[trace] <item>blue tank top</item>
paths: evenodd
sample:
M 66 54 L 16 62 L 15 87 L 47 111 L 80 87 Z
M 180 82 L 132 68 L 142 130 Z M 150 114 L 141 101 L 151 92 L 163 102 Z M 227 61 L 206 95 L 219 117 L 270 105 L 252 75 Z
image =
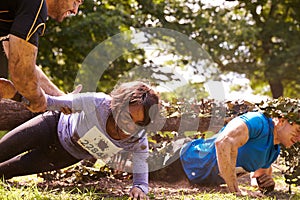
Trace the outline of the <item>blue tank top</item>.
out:
M 268 168 L 277 158 L 280 152 L 280 145 L 274 145 L 274 139 L 273 134 L 274 126 L 271 118 L 268 118 L 260 112 L 250 112 L 238 117 L 238 118 L 243 120 L 247 125 L 249 132 L 249 140 L 243 146 L 238 149 L 238 153 L 236 166 L 241 167 L 250 172 L 252 172 L 260 168 Z M 184 146 L 181 150 L 180 158 L 185 172 L 187 176 L 192 183 L 209 185 L 212 184 L 220 184 L 225 182 L 219 175 L 219 171 L 216 154 L 215 141 L 220 134 L 216 134 L 216 135 L 205 140 L 201 139 L 194 140 Z M 223 127 L 219 133 L 224 129 Z

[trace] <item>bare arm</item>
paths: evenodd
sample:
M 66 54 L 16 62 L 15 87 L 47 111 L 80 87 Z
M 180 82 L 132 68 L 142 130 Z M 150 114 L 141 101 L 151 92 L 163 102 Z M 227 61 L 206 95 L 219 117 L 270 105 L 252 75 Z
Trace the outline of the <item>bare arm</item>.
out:
M 58 88 L 56 85 L 51 82 L 51 81 L 40 68 L 36 65 L 35 64 L 36 70 L 38 74 L 39 79 L 41 88 L 43 89 L 45 93 L 50 95 L 53 96 L 60 96 L 65 94 L 64 92 L 59 89 Z M 10 42 L 6 41 L 2 43 L 6 54 L 9 59 L 9 43 Z
M 44 93 L 40 87 L 39 76 L 35 66 L 38 49 L 33 45 L 29 43 L 24 40 L 13 35 L 10 35 L 9 44 L 9 56 L 8 62 L 11 79 L 17 91 L 30 101 L 29 109 L 33 112 L 42 112 L 46 110 L 46 99 Z
M 248 129 L 246 125 L 241 119 L 235 119 L 230 122 L 222 132 L 220 137 L 216 140 L 216 148 L 217 158 L 220 174 L 225 181 L 227 185 L 230 192 L 240 193 L 238 186 L 237 177 L 235 172 L 236 162 L 238 152 L 238 148 L 245 144 L 249 138 L 248 133 Z
M 40 83 L 41 88 L 44 90 L 46 94 L 48 94 L 52 96 L 61 96 L 65 94 L 64 92 L 59 89 L 58 88 L 45 74 L 37 65 L 36 67 L 36 71 L 38 72 Z

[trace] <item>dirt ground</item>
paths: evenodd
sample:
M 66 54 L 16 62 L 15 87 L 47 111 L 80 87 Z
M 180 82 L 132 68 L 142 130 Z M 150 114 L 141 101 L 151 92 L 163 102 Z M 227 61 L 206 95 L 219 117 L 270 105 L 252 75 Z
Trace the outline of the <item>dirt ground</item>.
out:
M 90 168 L 84 168 L 80 169 L 73 169 L 62 172 L 53 172 L 45 174 L 39 176 L 38 187 L 56 191 L 65 190 L 72 190 L 75 188 L 82 190 L 83 192 L 87 189 L 91 189 L 101 195 L 101 197 L 107 198 L 126 197 L 131 187 L 132 181 L 130 175 L 109 176 L 108 173 L 100 172 Z M 224 185 L 213 187 L 206 187 L 189 184 L 187 181 L 183 181 L 174 183 L 169 183 L 161 181 L 154 181 L 150 180 L 149 184 L 150 190 L 149 195 L 150 199 L 182 199 L 183 196 L 195 195 L 199 195 L 199 193 L 226 193 L 228 188 Z M 248 193 L 247 197 L 257 198 L 270 196 L 273 199 L 291 199 L 291 195 L 288 191 L 288 185 L 283 182 L 276 182 L 276 186 L 274 191 L 266 195 L 265 195 L 254 189 L 249 189 L 250 181 L 249 174 L 246 174 L 238 179 L 240 188 Z M 27 185 L 26 181 L 13 181 L 12 184 L 20 186 Z M 276 172 L 273 176 L 282 176 L 280 172 Z M 298 186 L 295 191 L 299 194 L 300 190 Z
M 72 190 L 75 187 L 79 188 L 83 190 L 89 188 L 93 188 L 93 190 L 97 192 L 103 194 L 100 196 L 112 198 L 119 197 L 123 197 L 127 195 L 131 187 L 132 180 L 128 179 L 120 179 L 113 177 L 102 177 L 97 180 L 79 183 L 72 183 L 72 181 L 61 180 L 51 181 L 44 181 L 39 183 L 39 187 L 44 188 L 60 190 L 61 189 L 68 190 L 68 189 Z M 226 185 L 223 185 L 215 187 L 207 187 L 192 185 L 187 182 L 183 181 L 175 183 L 169 183 L 161 181 L 151 181 L 150 179 L 149 186 L 150 190 L 149 195 L 152 199 L 178 199 L 184 196 L 193 195 L 197 195 L 200 193 L 226 193 L 227 191 Z M 258 191 L 254 190 L 249 191 L 250 180 L 249 175 L 245 175 L 238 179 L 241 190 L 248 191 L 248 197 L 259 198 L 268 196 L 278 200 L 281 199 L 291 199 L 292 195 L 288 193 L 288 185 L 284 183 L 277 183 L 274 191 L 266 195 L 264 195 Z M 299 187 L 298 190 L 299 193 Z

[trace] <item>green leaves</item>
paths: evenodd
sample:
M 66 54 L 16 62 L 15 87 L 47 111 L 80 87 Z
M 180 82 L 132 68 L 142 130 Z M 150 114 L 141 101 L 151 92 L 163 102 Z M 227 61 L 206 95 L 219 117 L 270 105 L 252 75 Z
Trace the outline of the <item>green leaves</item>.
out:
M 262 102 L 259 106 L 259 107 L 267 116 L 274 117 L 282 117 L 288 119 L 290 123 L 294 122 L 298 124 L 300 124 L 300 114 L 299 110 L 300 106 L 300 100 L 298 99 L 293 99 L 285 97 L 280 97 L 280 98 L 272 100 L 270 100 L 266 102 Z
M 220 119 L 225 118 L 225 122 L 233 118 L 250 111 L 260 111 L 269 117 L 282 117 L 287 119 L 291 122 L 294 122 L 300 125 L 300 117 L 299 113 L 300 103 L 300 99 L 285 98 L 281 97 L 281 98 L 271 100 L 263 101 L 259 104 L 255 104 L 245 101 L 214 102 L 213 100 L 201 100 L 197 102 L 188 103 L 187 99 L 182 101 L 177 100 L 173 100 L 172 103 L 164 103 L 163 105 L 164 117 L 180 117 L 184 116 L 195 117 L 204 117 L 209 118 L 213 115 L 220 114 Z M 286 170 L 281 172 L 284 174 L 286 183 L 291 185 L 294 184 L 299 186 L 300 182 L 299 174 L 300 174 L 299 162 L 300 154 L 300 143 L 298 142 L 290 148 L 286 148 L 282 145 L 281 156 L 283 163 L 286 167 Z M 171 135 L 159 133 L 155 134 L 151 133 L 151 139 L 149 140 L 150 148 L 154 153 L 155 157 L 163 158 L 167 149 L 169 144 L 183 137 L 188 137 L 182 133 L 170 132 Z M 206 132 L 198 133 L 192 132 L 194 133 L 189 133 L 189 137 L 194 138 L 198 135 L 205 138 Z M 163 151 L 161 150 L 162 146 L 166 149 Z

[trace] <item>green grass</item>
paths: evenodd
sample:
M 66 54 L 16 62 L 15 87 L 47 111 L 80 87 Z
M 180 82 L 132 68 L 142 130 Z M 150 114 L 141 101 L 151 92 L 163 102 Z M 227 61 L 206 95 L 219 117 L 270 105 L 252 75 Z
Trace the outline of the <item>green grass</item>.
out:
M 0 138 L 2 138 L 7 132 L 8 131 L 0 131 Z
M 42 188 L 38 187 L 36 180 L 32 179 L 26 179 L 26 176 L 14 180 L 9 183 L 5 183 L 0 180 L 0 200 L 66 200 L 64 199 L 73 200 L 109 200 L 107 199 L 117 200 L 128 199 L 128 196 L 120 197 L 109 197 L 109 193 L 101 193 L 92 189 L 82 189 L 76 188 L 69 189 L 61 187 L 57 189 Z M 213 200 L 217 199 L 224 200 L 249 200 L 253 199 L 268 200 L 287 199 L 294 200 L 300 199 L 300 191 L 299 187 L 293 187 L 294 195 L 287 195 L 284 189 L 277 189 L 269 196 L 262 197 L 258 198 L 246 196 L 242 197 L 238 197 L 232 194 L 217 192 L 219 191 L 211 190 L 212 191 L 207 190 L 191 195 L 186 195 L 184 189 L 178 188 L 178 192 L 175 194 L 168 194 L 168 188 L 164 188 L 166 192 L 162 191 L 158 194 L 155 194 L 150 191 L 149 198 L 152 199 L 163 199 L 168 200 L 172 199 L 189 200 Z M 250 187 L 245 185 L 241 185 L 241 188 L 245 190 L 254 191 L 254 189 Z M 16 181 L 21 181 L 25 179 L 26 184 L 20 187 Z M 279 181 L 278 185 L 282 184 L 280 179 L 277 178 L 276 182 Z
M 38 183 L 42 181 L 35 178 L 37 177 L 33 175 L 34 176 L 25 176 L 12 179 L 9 183 L 4 182 L 0 180 L 0 200 L 71 200 L 119 200 L 128 199 L 127 195 L 120 197 L 109 197 L 111 196 L 109 192 L 104 193 L 91 188 L 86 188 L 84 189 L 75 187 L 70 189 L 62 187 L 56 189 L 44 188 L 38 186 Z M 292 190 L 293 194 L 288 194 L 288 189 L 287 184 L 285 184 L 283 176 L 278 172 L 273 175 L 276 183 L 275 191 L 268 196 L 260 197 L 252 197 L 248 196 L 242 197 L 238 197 L 232 194 L 222 193 L 213 189 L 204 189 L 191 193 L 194 195 L 187 193 L 180 187 L 176 188 L 176 193 L 172 194 L 167 186 L 164 190 L 159 190 L 158 193 L 153 192 L 153 187 L 148 196 L 151 199 L 156 199 L 169 200 L 173 199 L 186 200 L 248 200 L 256 199 L 263 200 L 276 200 L 283 199 L 296 200 L 300 199 L 300 187 L 292 186 Z M 246 183 L 239 185 L 241 189 L 249 191 L 256 191 Z M 1 131 L 0 132 L 0 137 L 6 133 Z
M 64 199 L 73 200 L 119 200 L 128 199 L 127 195 L 120 197 L 112 197 L 112 194 L 104 188 L 101 188 L 102 192 L 90 187 L 72 187 L 74 188 L 60 186 L 55 189 L 51 189 L 50 187 L 41 187 L 37 184 L 42 183 L 43 180 L 34 175 L 29 176 L 17 177 L 12 179 L 7 182 L 0 181 L 0 200 L 66 200 Z M 292 186 L 292 190 L 293 194 L 288 194 L 288 185 L 284 182 L 284 178 L 279 172 L 275 172 L 273 177 L 274 177 L 276 184 L 275 191 L 263 197 L 256 197 L 249 195 L 241 197 L 238 197 L 232 194 L 224 193 L 225 187 L 210 188 L 194 187 L 189 188 L 190 192 L 185 190 L 187 189 L 172 185 L 171 189 L 169 186 L 158 185 L 162 188 L 151 188 L 149 195 L 150 200 L 155 199 L 166 200 L 170 200 L 174 199 L 179 200 L 233 200 L 252 200 L 256 199 L 263 200 L 276 200 L 283 199 L 296 200 L 300 199 L 300 187 Z M 248 194 L 259 193 L 255 188 L 249 186 L 248 182 L 241 180 L 239 186 L 244 191 L 248 191 Z
M 125 198 L 113 198 L 103 197 L 108 195 L 99 193 L 98 192 L 91 189 L 89 191 L 88 189 L 83 191 L 77 188 L 75 188 L 71 190 L 64 190 L 63 188 L 50 190 L 46 189 L 42 189 L 38 187 L 38 186 L 34 184 L 25 186 L 13 186 L 13 187 L 6 183 L 0 182 L 0 199 L 3 200 L 83 200 L 116 199 L 127 199 L 127 197 Z

